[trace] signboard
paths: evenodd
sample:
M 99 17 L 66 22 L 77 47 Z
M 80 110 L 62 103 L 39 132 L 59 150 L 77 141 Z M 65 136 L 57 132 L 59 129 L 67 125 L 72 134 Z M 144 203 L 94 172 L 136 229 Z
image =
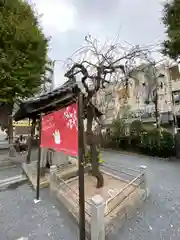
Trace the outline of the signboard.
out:
M 72 104 L 67 107 L 54 112 L 50 114 L 46 115 L 42 117 L 41 141 L 41 147 L 51 148 L 55 150 L 60 152 L 64 152 L 65 154 L 74 156 L 78 156 L 78 130 L 77 109 L 77 104 Z
M 24 121 L 17 121 L 19 122 L 13 121 L 13 126 L 17 127 L 15 126 L 22 126 L 20 127 L 25 126 L 31 126 L 31 121 L 26 121 L 28 120 Z

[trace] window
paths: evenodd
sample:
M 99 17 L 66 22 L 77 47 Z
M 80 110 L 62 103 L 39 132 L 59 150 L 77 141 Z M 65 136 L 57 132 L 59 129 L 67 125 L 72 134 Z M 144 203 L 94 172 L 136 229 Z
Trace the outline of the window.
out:
M 174 91 L 173 94 L 173 99 L 175 104 L 178 105 L 180 104 L 180 91 Z
M 156 90 L 153 90 L 152 95 L 154 98 L 156 95 Z
M 114 109 L 108 109 L 106 113 L 106 118 L 109 119 L 113 118 L 114 114 Z
M 173 67 L 169 68 L 170 74 L 171 79 L 177 81 L 179 78 L 180 80 L 180 74 L 178 65 L 174 65 L 176 66 L 171 66 Z
M 112 98 L 111 100 L 106 102 L 107 107 L 110 109 L 114 108 L 115 104 L 115 99 Z
M 112 93 L 106 93 L 105 96 L 105 102 L 110 102 L 112 98 Z

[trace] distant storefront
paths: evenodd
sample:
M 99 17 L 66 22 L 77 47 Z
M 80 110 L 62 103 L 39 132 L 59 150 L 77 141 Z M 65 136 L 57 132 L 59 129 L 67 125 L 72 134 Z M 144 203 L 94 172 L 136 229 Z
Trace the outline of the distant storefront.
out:
M 31 130 L 31 121 L 27 120 L 23 120 L 25 121 L 19 121 L 17 122 L 13 121 L 14 137 L 22 135 L 25 136 L 29 135 Z

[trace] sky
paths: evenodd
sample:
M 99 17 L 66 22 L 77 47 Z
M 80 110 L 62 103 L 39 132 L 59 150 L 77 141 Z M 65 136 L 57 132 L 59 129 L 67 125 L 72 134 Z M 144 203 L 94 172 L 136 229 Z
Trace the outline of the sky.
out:
M 143 0 L 31 0 L 39 14 L 42 14 L 40 21 L 40 23 L 44 30 L 44 32 L 47 37 L 51 37 L 49 48 L 49 55 L 52 60 L 58 60 L 55 65 L 55 75 L 54 79 L 56 87 L 66 80 L 63 76 L 65 70 L 63 62 L 84 44 L 84 37 L 89 34 L 103 42 L 108 39 L 111 39 L 118 34 L 119 38 L 122 43 L 145 45 L 156 45 L 161 43 L 165 37 L 164 31 L 164 27 L 161 21 L 163 5 L 162 0 L 149 0 L 151 1 Z

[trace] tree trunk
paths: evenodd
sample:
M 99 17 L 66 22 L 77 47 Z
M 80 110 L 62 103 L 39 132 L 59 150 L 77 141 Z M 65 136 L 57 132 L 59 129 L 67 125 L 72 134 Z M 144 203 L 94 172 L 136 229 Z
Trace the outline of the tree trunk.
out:
M 93 111 L 91 107 L 87 107 L 87 144 L 89 145 L 91 154 L 92 173 L 92 176 L 96 177 L 97 181 L 97 186 L 95 187 L 99 188 L 103 187 L 104 183 L 103 175 L 100 173 L 99 166 L 98 152 L 97 148 L 98 144 L 97 142 L 97 138 L 93 133 L 92 128 L 93 120 L 94 116 Z
M 155 111 L 156 125 L 157 129 L 159 129 L 159 118 L 158 105 L 158 100 L 156 96 L 155 103 Z
M 10 148 L 9 151 L 9 155 L 10 157 L 14 157 L 16 156 L 16 152 L 13 141 L 13 121 L 12 116 L 9 116 L 8 123 L 8 130 L 9 144 Z
M 36 120 L 33 120 L 31 128 L 31 131 L 30 136 L 28 140 L 28 152 L 26 162 L 28 165 L 30 163 L 30 159 L 31 155 L 32 147 L 33 138 L 35 133 Z
M 161 133 L 160 130 L 161 132 L 160 125 L 160 118 L 158 108 L 158 96 L 157 89 L 156 89 L 155 104 L 155 110 L 156 124 L 157 132 L 158 136 L 158 140 L 157 144 L 160 149 L 160 137 Z
M 156 85 L 156 88 L 154 92 L 155 94 L 153 101 L 155 108 L 155 114 L 156 124 L 156 128 L 159 129 L 160 127 L 160 120 L 159 122 L 160 118 L 158 108 L 158 99 L 159 101 L 158 96 L 158 88 Z

